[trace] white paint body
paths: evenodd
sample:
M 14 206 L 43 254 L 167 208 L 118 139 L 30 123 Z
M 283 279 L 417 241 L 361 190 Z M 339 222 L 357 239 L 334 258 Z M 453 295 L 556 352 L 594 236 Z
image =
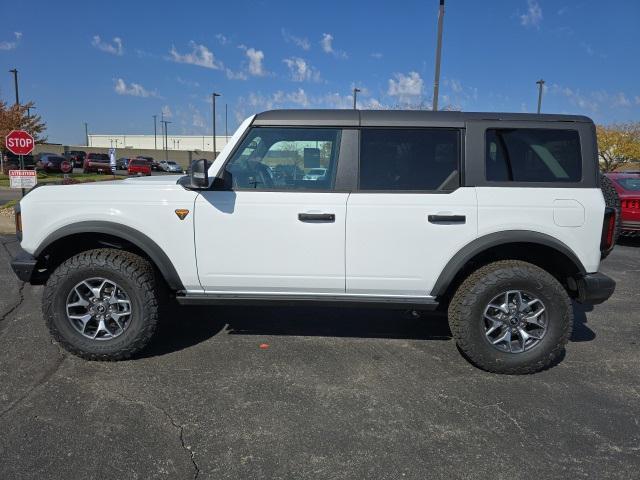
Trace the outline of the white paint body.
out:
M 416 297 L 428 297 L 438 277 L 449 260 L 476 238 L 507 230 L 526 230 L 546 234 L 562 242 L 574 252 L 588 272 L 597 272 L 600 259 L 599 244 L 605 205 L 600 189 L 562 188 L 524 188 L 462 187 L 451 193 L 343 193 L 243 191 L 191 191 L 177 184 L 178 175 L 78 185 L 41 187 L 29 193 L 21 202 L 23 230 L 22 248 L 32 254 L 46 238 L 60 228 L 82 221 L 108 221 L 128 226 L 151 238 L 169 256 L 187 292 L 218 292 Z M 240 127 L 209 169 L 210 178 L 216 175 L 253 120 L 249 117 Z M 305 223 L 298 220 L 298 213 L 333 213 L 335 223 Z M 465 224 L 439 225 L 428 223 L 428 215 L 465 215 Z M 176 208 L 192 212 L 182 221 L 175 213 Z

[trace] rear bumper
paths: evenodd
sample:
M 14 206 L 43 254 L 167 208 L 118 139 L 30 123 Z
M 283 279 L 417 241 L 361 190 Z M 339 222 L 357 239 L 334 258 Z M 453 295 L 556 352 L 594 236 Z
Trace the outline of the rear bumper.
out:
M 621 227 L 623 230 L 634 231 L 640 231 L 640 221 L 637 221 L 625 220 L 624 217 L 621 223 Z
M 599 304 L 604 302 L 610 298 L 614 292 L 616 284 L 614 280 L 604 274 L 599 272 L 595 273 L 586 274 L 576 280 L 578 293 L 577 299 L 580 303 L 587 304 Z
M 24 250 L 20 250 L 12 260 L 11 262 L 11 266 L 14 272 L 18 278 L 22 281 L 26 282 L 30 282 L 32 278 L 34 270 L 36 266 L 37 262 L 36 258 Z

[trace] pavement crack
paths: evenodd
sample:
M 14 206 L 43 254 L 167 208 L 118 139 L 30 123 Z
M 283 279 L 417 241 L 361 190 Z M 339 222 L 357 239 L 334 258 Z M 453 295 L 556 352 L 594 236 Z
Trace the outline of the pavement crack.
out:
M 0 413 L 0 418 L 4 417 L 16 408 L 34 392 L 34 391 L 43 386 L 54 376 L 61 366 L 64 361 L 67 357 L 62 355 L 45 373 L 38 382 L 33 385 L 18 398 L 12 402 L 9 406 Z
M 192 448 L 185 443 L 184 434 L 184 426 L 176 422 L 174 418 L 163 408 L 153 404 L 140 400 L 130 398 L 117 391 L 114 391 L 118 396 L 131 403 L 137 404 L 154 409 L 162 413 L 169 421 L 174 428 L 178 431 L 180 443 L 183 450 L 188 453 L 194 470 L 193 478 L 194 480 L 198 478 L 200 473 L 200 469 L 196 461 L 195 456 L 196 455 Z

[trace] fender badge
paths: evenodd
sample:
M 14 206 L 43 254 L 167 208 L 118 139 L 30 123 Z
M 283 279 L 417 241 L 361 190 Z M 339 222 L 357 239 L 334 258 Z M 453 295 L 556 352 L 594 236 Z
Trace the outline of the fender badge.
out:
M 177 216 L 178 216 L 180 220 L 184 220 L 190 211 L 187 209 L 176 209 L 175 212 Z

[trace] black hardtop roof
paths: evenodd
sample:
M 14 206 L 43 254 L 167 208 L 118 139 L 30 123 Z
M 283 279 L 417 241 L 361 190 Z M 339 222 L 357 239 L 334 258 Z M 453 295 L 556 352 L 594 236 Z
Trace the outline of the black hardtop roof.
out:
M 589 117 L 577 115 L 543 114 L 487 112 L 434 111 L 416 110 L 358 110 L 336 109 L 284 109 L 266 111 L 256 115 L 254 124 L 260 126 L 301 126 L 305 125 L 316 126 L 429 126 L 441 125 L 445 126 L 460 127 L 469 121 L 516 121 L 539 122 L 570 122 L 593 123 Z

